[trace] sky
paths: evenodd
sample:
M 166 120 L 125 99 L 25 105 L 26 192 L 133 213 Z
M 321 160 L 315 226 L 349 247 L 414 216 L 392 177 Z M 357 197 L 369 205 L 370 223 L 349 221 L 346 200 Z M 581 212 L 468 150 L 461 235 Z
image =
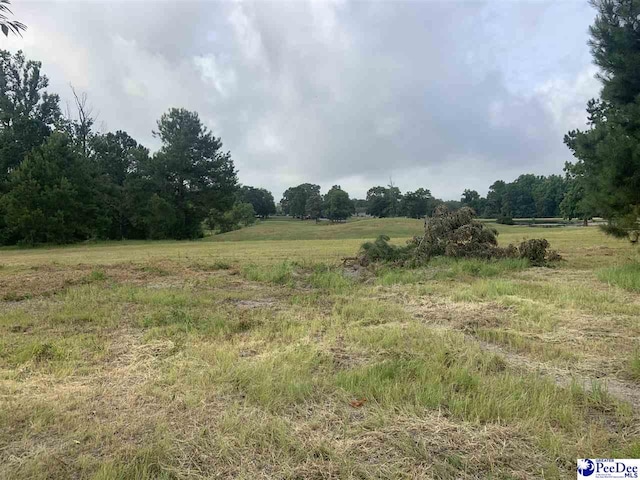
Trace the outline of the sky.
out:
M 100 131 L 124 130 L 153 151 L 160 147 L 152 133 L 158 118 L 172 106 L 195 110 L 232 155 L 241 183 L 271 189 L 277 202 L 287 187 L 306 182 L 320 184 L 324 192 L 336 183 L 356 198 L 364 198 L 369 187 L 393 183 L 404 192 L 422 187 L 443 199 L 458 199 L 466 187 L 484 194 L 495 179 L 512 180 L 522 173 L 561 174 L 565 162 L 573 158 L 561 139 L 568 130 L 585 127 L 585 102 L 598 94 L 600 88 L 587 44 L 588 28 L 596 14 L 586 1 L 308 1 L 148 1 L 14 0 L 11 5 L 16 18 L 29 26 L 22 38 L 0 39 L 0 48 L 22 49 L 28 58 L 41 61 L 50 82 L 48 90 L 59 94 L 65 104 L 71 100 L 70 84 L 87 95 Z

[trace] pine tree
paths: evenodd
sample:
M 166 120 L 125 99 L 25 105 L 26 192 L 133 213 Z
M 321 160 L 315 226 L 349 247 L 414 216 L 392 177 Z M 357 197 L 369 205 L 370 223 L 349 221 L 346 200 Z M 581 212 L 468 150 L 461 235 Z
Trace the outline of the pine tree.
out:
M 71 147 L 69 138 L 60 133 L 53 133 L 42 146 L 36 147 L 16 169 L 10 173 L 8 180 L 9 191 L 1 198 L 8 237 L 25 244 L 50 243 L 67 243 L 92 238 L 97 228 L 97 223 L 101 217 L 95 195 L 95 186 L 88 166 Z
M 236 172 L 229 152 L 223 152 L 221 138 L 216 138 L 201 122 L 197 113 L 175 108 L 162 116 L 158 122 L 158 130 L 153 134 L 162 140 L 162 146 L 151 162 L 153 174 L 160 188 L 158 195 L 175 208 L 175 224 L 172 229 L 173 235 L 177 239 L 194 238 L 202 235 L 202 223 L 211 209 L 225 212 L 233 206 L 237 182 Z
M 590 44 L 595 63 L 600 67 L 599 77 L 603 85 L 600 99 L 589 101 L 587 108 L 589 128 L 585 131 L 572 130 L 565 137 L 565 143 L 572 150 L 577 161 L 574 168 L 581 172 L 580 185 L 584 190 L 582 204 L 595 208 L 609 221 L 606 232 L 618 235 L 630 235 L 637 239 L 640 224 L 638 220 L 640 213 L 640 75 L 640 0 L 595 0 L 591 2 L 597 11 L 597 16 L 590 30 Z

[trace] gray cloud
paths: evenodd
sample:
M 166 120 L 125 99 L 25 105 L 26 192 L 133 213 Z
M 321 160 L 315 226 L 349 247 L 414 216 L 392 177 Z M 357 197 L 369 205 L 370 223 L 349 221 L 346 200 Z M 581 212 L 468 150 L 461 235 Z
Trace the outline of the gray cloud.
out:
M 559 2 L 301 2 L 88 2 L 76 1 L 14 3 L 15 14 L 30 27 L 24 38 L 8 40 L 9 49 L 23 48 L 28 57 L 41 60 L 54 90 L 69 98 L 69 83 L 86 92 L 108 130 L 123 129 L 152 149 L 158 147 L 150 133 L 160 115 L 173 105 L 193 109 L 232 152 L 243 183 L 269 187 L 277 198 L 288 185 L 309 181 L 320 183 L 326 188 L 338 182 L 354 196 L 363 196 L 369 186 L 388 183 L 390 177 L 404 190 L 425 186 L 444 198 L 457 198 L 466 186 L 483 191 L 497 178 L 511 179 L 523 172 L 559 173 L 570 154 L 562 143 L 563 133 L 584 123 L 584 105 L 598 90 L 586 42 L 586 30 L 594 14 L 585 3 Z

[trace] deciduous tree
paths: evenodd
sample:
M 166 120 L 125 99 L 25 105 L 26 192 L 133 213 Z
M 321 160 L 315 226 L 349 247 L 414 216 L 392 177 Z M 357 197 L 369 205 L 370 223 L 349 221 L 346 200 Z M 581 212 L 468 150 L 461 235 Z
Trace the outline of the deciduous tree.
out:
M 41 145 L 61 118 L 58 95 L 47 94 L 48 78 L 41 73 L 41 62 L 27 60 L 21 50 L 13 54 L 4 50 L 0 50 L 0 186 L 6 179 L 10 171 L 17 167 L 34 147 Z
M 338 221 L 345 220 L 351 216 L 354 212 L 354 206 L 349 197 L 348 193 L 341 189 L 340 185 L 334 185 L 327 193 L 325 196 L 325 209 L 327 217 L 332 221 Z

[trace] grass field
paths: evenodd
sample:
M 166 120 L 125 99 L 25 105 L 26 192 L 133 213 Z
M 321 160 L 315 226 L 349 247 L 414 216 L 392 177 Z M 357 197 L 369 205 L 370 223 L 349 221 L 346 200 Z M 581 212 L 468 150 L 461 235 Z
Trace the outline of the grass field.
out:
M 422 230 L 421 220 L 360 220 L 336 225 L 270 220 L 242 230 L 193 242 L 123 242 L 28 250 L 0 249 L 0 479 L 80 478 L 85 479 L 324 478 L 574 478 L 576 457 L 640 458 L 640 255 L 633 245 L 604 236 L 597 228 L 499 226 L 501 244 L 544 236 L 566 259 L 556 268 L 532 268 L 518 260 L 490 262 L 437 259 L 417 270 L 381 268 L 374 272 L 343 270 L 340 258 L 354 255 L 361 243 L 385 232 L 399 243 Z

